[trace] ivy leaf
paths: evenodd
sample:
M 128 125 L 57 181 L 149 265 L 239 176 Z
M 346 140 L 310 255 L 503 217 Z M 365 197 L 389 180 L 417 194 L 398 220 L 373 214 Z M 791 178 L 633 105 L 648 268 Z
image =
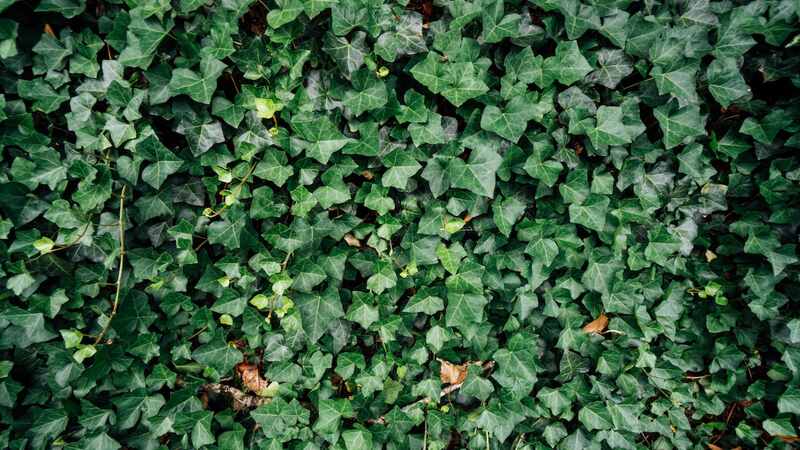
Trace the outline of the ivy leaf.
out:
M 523 215 L 527 206 L 524 202 L 513 196 L 500 201 L 496 201 L 492 204 L 494 221 L 501 233 L 508 237 L 511 233 L 513 226 Z
M 43 0 L 35 9 L 36 12 L 57 12 L 67 18 L 72 18 L 78 16 L 85 10 L 86 6 L 85 1 L 75 0 Z
M 267 21 L 271 28 L 278 28 L 295 20 L 304 10 L 303 2 L 296 0 L 279 0 L 277 3 L 280 8 L 270 10 L 267 15 Z
M 528 340 L 532 337 L 523 333 L 516 333 L 511 338 L 506 347 L 496 351 L 493 356 L 498 366 L 497 371 L 492 375 L 500 385 L 510 390 L 519 396 L 528 394 L 538 379 L 537 373 L 541 370 L 534 352 Z
M 32 436 L 32 443 L 36 446 L 42 446 L 51 440 L 55 438 L 67 428 L 68 418 L 64 411 L 59 409 L 46 409 L 39 410 L 34 421 L 27 432 Z
M 482 17 L 483 29 L 482 36 L 485 43 L 496 43 L 501 41 L 506 38 L 515 37 L 518 33 L 521 16 L 514 13 L 506 15 L 504 12 L 504 2 L 501 0 L 497 0 L 490 6 L 484 10 Z
M 40 77 L 33 80 L 28 80 L 20 79 L 17 83 L 17 90 L 21 98 L 32 101 L 34 110 L 40 111 L 44 113 L 50 113 L 56 111 L 60 105 L 69 99 L 66 88 L 58 91 Z
M 294 173 L 293 167 L 288 165 L 288 159 L 285 153 L 279 150 L 273 149 L 266 149 L 261 156 L 261 160 L 256 166 L 253 172 L 253 176 L 270 181 L 281 188 Z
M 441 61 L 442 57 L 433 52 L 429 52 L 426 57 L 411 68 L 410 72 L 415 79 L 435 94 L 441 93 L 449 82 L 447 78 L 448 74 L 444 65 Z
M 543 70 L 545 80 L 556 80 L 563 84 L 568 86 L 582 79 L 592 71 L 592 67 L 585 58 L 581 52 L 576 41 L 563 41 L 557 45 L 554 56 L 548 58 L 544 61 Z M 550 82 L 545 82 L 545 86 L 550 84 Z
M 328 399 L 324 400 L 320 400 L 318 406 L 319 416 L 314 424 L 313 429 L 318 432 L 331 437 L 331 440 L 336 441 L 340 433 L 340 426 L 342 418 L 349 418 L 353 417 L 355 413 L 349 400 L 345 399 Z
M 209 105 L 217 86 L 217 80 L 227 66 L 220 61 L 210 57 L 207 57 L 200 61 L 199 73 L 189 69 L 181 68 L 173 70 L 169 86 L 173 95 L 182 94 L 187 95 L 197 102 Z
M 354 296 L 354 300 L 347 312 L 345 316 L 346 319 L 359 324 L 362 328 L 367 329 L 380 318 L 378 308 L 371 304 L 369 297 L 362 295 Z
M 150 136 L 137 144 L 137 152 L 146 160 L 152 162 L 145 167 L 142 173 L 142 180 L 149 184 L 155 189 L 159 189 L 168 176 L 178 172 L 185 162 L 170 151 L 154 136 Z
M 493 132 L 510 141 L 517 143 L 522 135 L 526 131 L 528 121 L 536 117 L 537 115 L 530 97 L 526 96 L 512 98 L 502 110 L 496 106 L 490 105 L 486 106 L 482 115 L 480 124 L 482 129 Z
M 593 145 L 598 147 L 610 145 L 617 145 L 628 144 L 632 142 L 635 135 L 631 135 L 629 129 L 623 122 L 623 111 L 621 107 L 607 106 L 601 106 L 597 109 L 596 118 L 596 126 L 587 129 L 587 133 Z
M 359 71 L 353 78 L 353 83 L 354 89 L 346 92 L 343 99 L 344 105 L 352 111 L 354 115 L 358 116 L 365 112 L 379 108 L 385 105 L 388 101 L 388 94 L 385 83 L 368 71 Z
M 357 429 L 346 430 L 342 434 L 342 438 L 344 441 L 347 450 L 366 450 L 374 448 L 373 445 L 373 440 L 372 433 L 365 429 L 361 428 Z
M 495 175 L 502 161 L 500 155 L 492 149 L 482 147 L 472 151 L 467 162 L 460 159 L 455 159 L 451 161 L 448 170 L 451 187 L 466 189 L 476 194 L 491 198 L 494 196 L 494 191 L 496 179 Z
M 317 342 L 327 330 L 332 321 L 345 316 L 337 291 L 330 288 L 321 293 L 302 294 L 294 301 L 301 315 L 303 328 L 310 342 L 313 343 Z
M 395 150 L 385 157 L 384 162 L 388 169 L 384 174 L 381 180 L 382 185 L 388 187 L 394 187 L 403 190 L 405 190 L 410 178 L 416 174 L 422 167 L 409 153 L 401 150 Z
M 468 100 L 472 99 L 486 93 L 489 89 L 483 81 L 478 76 L 476 67 L 471 63 L 455 63 L 448 66 L 448 71 L 447 84 L 441 92 L 442 95 L 455 106 L 460 106 Z
M 709 64 L 706 74 L 708 81 L 708 89 L 720 105 L 726 108 L 735 101 L 749 95 L 751 91 L 744 80 L 739 70 L 738 66 L 733 58 L 723 58 L 721 59 L 716 59 Z
M 524 165 L 525 172 L 533 178 L 541 180 L 547 186 L 552 187 L 557 181 L 560 173 L 563 169 L 563 166 L 560 162 L 552 160 L 543 160 L 540 152 L 534 151 L 527 159 Z
M 569 214 L 570 222 L 581 225 L 587 228 L 595 231 L 602 232 L 605 227 L 607 213 L 610 203 L 610 199 L 605 196 L 595 194 L 591 194 L 582 204 L 571 204 L 569 207 Z
M 329 32 L 325 37 L 325 45 L 323 49 L 326 52 L 333 58 L 348 77 L 358 70 L 364 63 L 366 50 L 365 43 L 366 34 L 362 32 L 355 32 L 350 40 L 344 37 L 339 37 Z
M 442 57 L 431 52 L 421 61 L 411 68 L 410 72 L 414 78 L 434 93 L 440 93 L 455 106 L 460 106 L 468 100 L 486 93 L 489 89 L 486 85 L 478 76 L 478 69 L 470 62 L 446 63 L 442 61 Z
M 669 103 L 659 107 L 654 110 L 654 114 L 659 124 L 664 137 L 662 138 L 667 149 L 691 142 L 694 138 L 705 134 L 705 127 L 706 116 L 701 116 L 699 107 L 695 105 L 691 105 L 679 108 L 673 103 Z
M 633 66 L 622 50 L 614 49 L 601 49 L 596 54 L 598 68 L 589 74 L 586 79 L 590 82 L 597 83 L 610 89 L 616 88 L 620 81 L 629 75 L 633 72 Z
M 147 17 L 144 15 L 135 14 L 131 19 L 130 23 L 127 28 L 127 44 L 120 54 L 119 59 L 122 65 L 142 68 L 146 68 L 155 56 L 156 50 L 164 39 L 168 36 L 174 24 L 173 20 L 161 21 L 154 17 Z
M 757 141 L 766 144 L 771 144 L 780 130 L 789 125 L 791 120 L 782 109 L 778 108 L 773 110 L 761 119 L 757 120 L 750 117 L 744 120 L 738 132 L 751 136 Z
M 313 158 L 323 164 L 327 164 L 333 154 L 341 149 L 349 142 L 327 117 L 319 117 L 309 114 L 294 116 L 291 123 L 293 130 L 297 133 L 300 138 L 309 142 L 306 152 L 308 156 Z
M 239 208 L 234 208 L 223 213 L 223 219 L 216 221 L 209 225 L 208 230 L 208 239 L 211 244 L 220 244 L 229 249 L 235 249 L 239 248 L 242 242 L 242 234 L 246 225 L 246 221 L 247 215 Z
M 440 311 L 444 310 L 444 300 L 437 295 L 437 293 L 426 287 L 414 294 L 402 311 L 406 313 L 423 313 L 429 315 L 433 315 Z
M 482 322 L 484 318 L 484 307 L 488 304 L 488 300 L 481 294 L 465 292 L 448 292 L 447 296 L 446 321 L 447 327 L 458 327 L 464 329 L 468 329 Z
M 390 289 L 396 285 L 397 281 L 397 276 L 390 262 L 384 261 L 378 261 L 375 265 L 374 272 L 367 280 L 366 285 L 369 290 L 377 294 L 382 294 L 385 290 Z
M 611 416 L 606 405 L 601 402 L 593 402 L 584 406 L 579 412 L 578 416 L 580 421 L 589 431 L 598 430 L 608 430 L 613 428 Z
M 224 341 L 221 334 L 217 333 L 210 342 L 197 348 L 192 354 L 192 358 L 199 363 L 214 369 L 220 374 L 229 374 L 235 365 L 241 362 L 243 355 L 239 350 Z
M 697 68 L 689 65 L 680 68 L 667 71 L 663 70 L 660 66 L 656 66 L 650 73 L 653 78 L 658 89 L 659 94 L 669 94 L 678 101 L 678 105 L 682 108 L 688 105 L 692 105 L 698 103 L 699 99 L 695 86 Z

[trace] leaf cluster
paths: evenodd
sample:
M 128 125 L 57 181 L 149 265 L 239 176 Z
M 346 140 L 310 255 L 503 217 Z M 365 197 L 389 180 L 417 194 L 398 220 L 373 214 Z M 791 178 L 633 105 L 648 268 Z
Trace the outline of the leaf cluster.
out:
M 421 449 L 620 449 L 789 448 L 800 439 L 800 265 L 797 249 L 800 220 L 800 3 L 792 0 L 713 1 L 539 0 L 0 0 L 0 447 L 15 449 Z

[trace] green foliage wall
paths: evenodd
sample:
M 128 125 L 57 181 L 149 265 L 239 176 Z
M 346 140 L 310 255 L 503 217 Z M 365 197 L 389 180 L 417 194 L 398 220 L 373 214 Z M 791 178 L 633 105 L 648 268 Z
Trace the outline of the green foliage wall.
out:
M 800 220 L 800 34 L 798 1 L 614 0 L 0 0 L 0 448 L 155 449 L 622 449 L 789 448 L 797 438 L 800 421 L 800 290 L 797 245 Z

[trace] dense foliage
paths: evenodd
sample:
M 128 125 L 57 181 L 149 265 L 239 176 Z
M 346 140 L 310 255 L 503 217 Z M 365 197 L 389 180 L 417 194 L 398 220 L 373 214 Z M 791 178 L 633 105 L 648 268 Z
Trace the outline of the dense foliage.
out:
M 0 278 L 0 447 L 92 449 L 488 449 L 787 448 L 800 439 L 800 270 L 797 249 L 800 214 L 800 32 L 798 0 L 716 1 L 528 0 L 0 0 Z

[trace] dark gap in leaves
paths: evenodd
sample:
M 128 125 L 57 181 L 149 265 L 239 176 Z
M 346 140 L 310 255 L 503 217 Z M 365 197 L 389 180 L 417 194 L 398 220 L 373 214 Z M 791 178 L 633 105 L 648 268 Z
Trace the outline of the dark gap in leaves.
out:
M 267 18 L 268 11 L 265 5 L 262 1 L 254 1 L 248 10 L 240 19 L 245 28 L 252 34 L 260 36 L 265 33 L 267 26 L 266 18 Z
M 430 22 L 438 20 L 442 16 L 444 9 L 440 6 L 434 5 L 432 0 L 410 0 L 406 6 L 407 9 L 420 13 L 423 18 L 423 27 L 427 26 Z

